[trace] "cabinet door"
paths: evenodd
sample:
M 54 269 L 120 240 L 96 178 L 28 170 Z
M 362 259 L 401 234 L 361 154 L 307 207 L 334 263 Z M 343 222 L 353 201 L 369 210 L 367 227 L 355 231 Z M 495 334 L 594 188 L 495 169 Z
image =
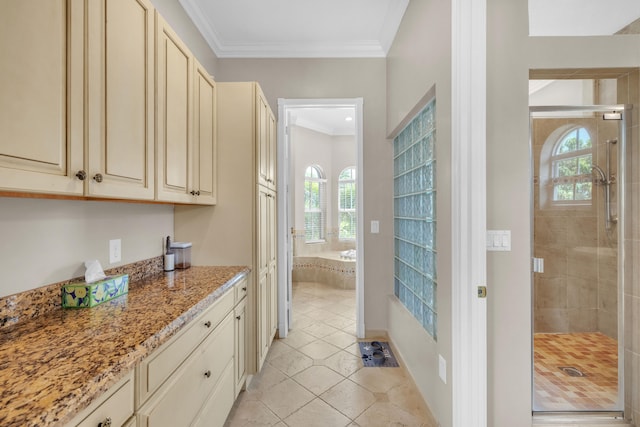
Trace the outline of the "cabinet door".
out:
M 269 335 L 269 331 L 270 327 L 269 322 L 269 289 L 268 274 L 266 271 L 265 274 L 259 276 L 259 279 L 257 289 L 257 343 L 258 353 L 257 357 L 258 363 L 257 370 L 259 371 L 263 364 L 269 349 L 270 344 Z
M 87 74 L 88 78 L 87 118 L 88 122 L 88 166 L 87 195 L 97 197 L 143 199 L 154 199 L 154 77 L 153 72 L 154 32 L 154 10 L 149 0 L 97 0 L 87 2 L 88 22 L 87 38 L 88 48 Z
M 160 15 L 156 12 L 156 43 L 157 109 L 156 122 L 157 144 L 156 200 L 188 203 L 192 202 L 191 188 L 192 150 L 192 127 L 193 105 L 192 98 L 193 56 Z
M 269 240 L 270 230 L 270 216 L 269 212 L 271 204 L 272 196 L 270 192 L 260 185 L 258 196 L 257 229 L 258 263 L 258 270 L 259 274 L 265 274 L 268 268 L 269 258 L 269 252 L 270 244 Z
M 269 336 L 271 341 L 275 335 L 277 328 L 277 213 L 276 192 L 270 192 L 268 199 L 268 224 L 269 228 L 268 235 L 268 282 L 269 286 L 268 290 Z
M 256 149 L 259 184 L 265 186 L 269 187 L 270 183 L 269 160 L 269 108 L 263 93 L 257 84 L 256 86 Z
M 272 111 L 269 108 L 268 115 L 268 159 L 267 170 L 268 174 L 267 179 L 270 188 L 276 191 L 277 162 L 277 125 L 275 117 Z
M 234 315 L 236 320 L 235 325 L 235 352 L 234 356 L 235 370 L 235 398 L 239 394 L 244 384 L 247 375 L 246 366 L 246 332 L 247 328 L 246 311 L 246 299 L 243 299 L 236 307 L 234 310 Z
M 81 195 L 83 191 L 83 182 L 76 177 L 76 173 L 83 169 L 83 100 L 84 2 L 65 0 L 22 0 L 3 2 L 0 17 L 0 112 L 0 190 Z
M 204 68 L 198 62 L 194 61 L 195 76 L 194 85 L 194 115 L 193 186 L 190 192 L 194 198 L 194 203 L 212 205 L 216 204 L 216 113 L 215 109 L 216 101 L 215 83 Z
M 208 398 L 223 378 L 225 372 L 229 371 L 233 379 L 234 326 L 231 312 L 209 336 L 192 354 L 185 362 L 139 411 L 139 427 L 166 427 L 189 426 L 200 412 Z M 233 380 L 226 389 L 229 396 L 233 397 Z

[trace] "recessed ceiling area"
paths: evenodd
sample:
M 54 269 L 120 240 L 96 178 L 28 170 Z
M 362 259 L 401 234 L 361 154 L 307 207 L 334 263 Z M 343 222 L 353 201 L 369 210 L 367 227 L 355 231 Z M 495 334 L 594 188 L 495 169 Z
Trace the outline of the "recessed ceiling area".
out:
M 355 108 L 332 107 L 316 108 L 304 108 L 300 108 L 290 109 L 291 115 L 290 124 L 302 127 L 332 136 L 355 135 Z
M 234 0 L 180 0 L 181 4 L 218 58 L 296 58 L 385 57 L 392 43 L 408 4 L 409 0 Z
M 619 32 L 632 23 L 640 18 L 640 0 L 529 0 L 529 35 L 534 36 L 594 36 L 613 35 Z

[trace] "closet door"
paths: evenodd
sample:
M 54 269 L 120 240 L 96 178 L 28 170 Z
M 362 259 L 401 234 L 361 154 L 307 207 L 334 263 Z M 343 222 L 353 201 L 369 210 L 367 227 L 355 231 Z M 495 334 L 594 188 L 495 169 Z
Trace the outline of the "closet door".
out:
M 83 194 L 83 181 L 75 176 L 83 167 L 83 47 L 84 2 L 67 0 L 21 0 L 3 2 L 0 17 L 0 133 L 0 190 L 79 195 Z

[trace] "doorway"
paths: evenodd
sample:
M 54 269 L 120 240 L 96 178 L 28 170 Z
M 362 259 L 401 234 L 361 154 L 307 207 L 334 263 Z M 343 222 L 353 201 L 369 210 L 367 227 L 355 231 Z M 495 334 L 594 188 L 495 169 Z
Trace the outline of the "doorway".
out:
M 561 413 L 606 414 L 619 418 L 624 408 L 624 353 L 623 332 L 624 260 L 626 132 L 627 109 L 624 105 L 604 106 L 552 107 L 530 107 L 533 196 L 533 320 L 532 340 L 533 344 L 533 411 L 537 414 Z
M 278 99 L 278 159 L 279 191 L 286 196 L 278 199 L 279 259 L 279 317 L 279 334 L 282 339 L 296 326 L 294 302 L 294 281 L 329 284 L 342 292 L 351 288 L 355 299 L 355 335 L 360 338 L 364 336 L 363 293 L 362 279 L 363 263 L 362 227 L 363 221 L 362 203 L 363 185 L 362 175 L 363 153 L 362 122 L 362 99 Z

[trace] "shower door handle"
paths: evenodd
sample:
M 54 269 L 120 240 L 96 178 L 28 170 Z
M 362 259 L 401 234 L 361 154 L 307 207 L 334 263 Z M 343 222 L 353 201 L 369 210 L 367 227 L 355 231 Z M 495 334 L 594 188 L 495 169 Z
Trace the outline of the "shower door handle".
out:
M 544 259 L 542 258 L 535 258 L 534 256 L 533 261 L 533 272 L 536 273 L 544 273 Z

